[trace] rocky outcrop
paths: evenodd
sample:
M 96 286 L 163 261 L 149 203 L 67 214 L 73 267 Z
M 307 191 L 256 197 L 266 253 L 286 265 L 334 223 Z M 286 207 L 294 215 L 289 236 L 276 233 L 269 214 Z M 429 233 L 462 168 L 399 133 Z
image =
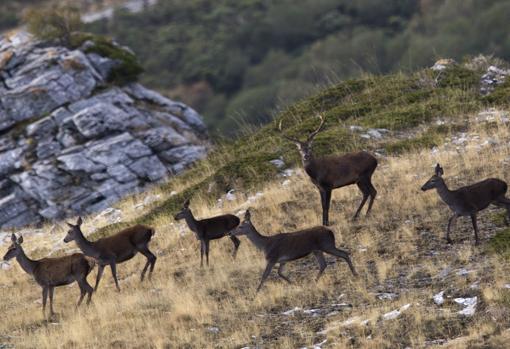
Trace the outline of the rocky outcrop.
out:
M 208 148 L 206 129 L 201 118 L 192 108 L 169 99 L 136 83 L 118 86 L 107 83 L 109 74 L 120 62 L 83 49 L 94 44 L 87 41 L 80 50 L 61 47 L 49 47 L 35 40 L 25 32 L 17 32 L 0 38 L 0 226 L 7 227 L 36 223 L 46 219 L 55 219 L 79 213 L 88 213 L 104 209 L 127 194 L 142 190 L 148 185 L 162 180 L 183 170 L 193 162 L 205 156 Z

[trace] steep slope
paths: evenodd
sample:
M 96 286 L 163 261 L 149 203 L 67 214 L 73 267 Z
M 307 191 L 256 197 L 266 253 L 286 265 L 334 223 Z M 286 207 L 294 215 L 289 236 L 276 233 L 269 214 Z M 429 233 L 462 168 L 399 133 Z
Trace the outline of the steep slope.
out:
M 0 176 L 0 226 L 7 227 L 25 225 L 78 213 L 94 212 L 105 208 L 129 193 L 141 190 L 151 183 L 160 181 L 181 171 L 194 161 L 205 156 L 208 146 L 206 130 L 201 118 L 194 110 L 181 103 L 172 101 L 134 82 L 139 69 L 134 56 L 126 49 L 106 40 L 89 36 L 81 37 L 75 49 L 49 46 L 35 40 L 22 30 L 0 37 Z

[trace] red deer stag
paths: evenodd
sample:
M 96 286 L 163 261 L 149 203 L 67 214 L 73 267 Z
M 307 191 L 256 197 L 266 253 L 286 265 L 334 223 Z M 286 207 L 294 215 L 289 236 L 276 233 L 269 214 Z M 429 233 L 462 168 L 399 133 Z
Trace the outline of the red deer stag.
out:
M 87 277 L 94 267 L 95 261 L 91 258 L 85 256 L 79 253 L 57 258 L 45 258 L 38 260 L 32 260 L 26 256 L 22 247 L 23 237 L 16 238 L 14 233 L 11 237 L 12 243 L 4 257 L 6 261 L 15 257 L 22 268 L 28 274 L 33 276 L 35 280 L 42 288 L 42 298 L 43 316 L 47 315 L 45 311 L 48 295 L 50 302 L 50 317 L 54 315 L 53 302 L 54 288 L 56 287 L 70 284 L 76 281 L 79 286 L 81 294 L 78 302 L 76 308 L 80 306 L 86 294 L 88 294 L 87 305 L 90 303 L 93 291 L 92 287 L 87 281 Z
M 204 219 L 200 220 L 196 220 L 189 207 L 191 201 L 187 200 L 183 203 L 183 208 L 174 217 L 175 220 L 185 220 L 190 230 L 194 232 L 201 245 L 200 249 L 201 257 L 201 261 L 200 266 L 203 267 L 203 257 L 205 252 L 207 266 L 209 266 L 209 246 L 210 240 L 218 239 L 228 235 L 228 233 L 239 225 L 240 219 L 236 216 L 231 214 L 227 214 Z M 235 258 L 240 244 L 240 240 L 234 236 L 229 236 L 234 245 L 233 258 Z
M 157 257 L 149 250 L 148 245 L 155 232 L 153 228 L 142 225 L 138 225 L 127 228 L 110 237 L 102 238 L 96 241 L 90 241 L 85 238 L 81 230 L 82 218 L 79 217 L 76 225 L 68 223 L 70 229 L 63 241 L 67 243 L 74 240 L 85 255 L 92 257 L 98 261 L 98 272 L 94 291 L 96 291 L 103 273 L 105 266 L 110 266 L 117 290 L 120 292 L 116 271 L 116 265 L 131 259 L 139 252 L 148 259 L 141 273 L 141 281 L 143 281 L 146 272 L 150 265 L 149 278 L 150 278 L 154 269 Z
M 343 259 L 347 262 L 353 275 L 358 276 L 352 263 L 348 252 L 336 248 L 334 235 L 332 231 L 326 227 L 320 226 L 315 227 L 290 233 L 279 234 L 271 236 L 265 236 L 259 233 L 253 225 L 251 221 L 251 215 L 248 209 L 245 214 L 244 220 L 238 228 L 234 230 L 231 234 L 235 236 L 246 235 L 248 238 L 256 247 L 264 252 L 267 264 L 256 292 L 259 291 L 276 263 L 279 263 L 278 275 L 290 284 L 292 282 L 283 273 L 284 266 L 287 262 L 302 258 L 313 252 L 320 266 L 316 281 L 320 278 L 327 265 L 323 253 L 327 253 Z
M 497 206 L 506 208 L 508 216 L 510 216 L 510 199 L 505 197 L 507 190 L 507 185 L 504 181 L 494 178 L 490 178 L 477 183 L 454 190 L 449 190 L 442 176 L 444 172 L 441 166 L 438 163 L 435 168 L 435 174 L 422 186 L 421 190 L 426 191 L 435 188 L 442 201 L 445 202 L 454 213 L 449 220 L 447 228 L 446 237 L 447 242 L 451 244 L 450 231 L 453 226 L 455 226 L 457 218 L 463 216 L 470 216 L 474 230 L 475 236 L 475 242 L 478 246 L 479 242 L 477 220 L 477 213 L 492 204 Z
M 321 132 L 324 126 L 325 120 L 323 116 L 319 115 L 321 122 L 317 129 L 308 135 L 307 139 L 304 141 L 287 136 L 282 133 L 283 137 L 295 143 L 302 159 L 303 167 L 314 185 L 319 189 L 323 213 L 322 218 L 322 224 L 326 226 L 329 225 L 329 209 L 331 198 L 331 193 L 333 189 L 356 184 L 363 194 L 363 198 L 359 207 L 354 215 L 354 219 L 357 219 L 368 198 L 370 199 L 367 211 L 367 216 L 372 207 L 377 192 L 372 183 L 371 178 L 378 164 L 377 159 L 371 154 L 365 151 L 356 152 L 339 155 L 333 155 L 316 158 L 312 153 L 312 144 L 316 135 Z M 282 132 L 282 126 L 280 121 L 279 127 L 279 131 Z

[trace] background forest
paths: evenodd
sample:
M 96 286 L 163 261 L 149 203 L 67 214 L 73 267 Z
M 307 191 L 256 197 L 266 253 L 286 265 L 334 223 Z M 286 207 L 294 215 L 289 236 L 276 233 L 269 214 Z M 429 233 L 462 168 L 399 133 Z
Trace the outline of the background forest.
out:
M 204 115 L 212 134 L 229 136 L 237 133 L 242 125 L 268 123 L 275 108 L 285 106 L 332 82 L 357 77 L 364 73 L 385 73 L 403 70 L 408 71 L 431 65 L 438 58 L 446 57 L 461 60 L 472 54 L 484 54 L 493 55 L 506 60 L 510 59 L 510 36 L 507 27 L 510 16 L 510 0 L 281 0 L 173 0 L 160 2 L 140 13 L 117 10 L 112 18 L 88 24 L 84 30 L 109 35 L 135 51 L 145 71 L 140 78 L 143 83 L 191 105 Z M 0 29 L 15 25 L 19 19 L 19 8 L 41 1 L 3 1 L 0 7 Z M 90 0 L 77 2 L 83 11 L 120 2 L 115 1 Z

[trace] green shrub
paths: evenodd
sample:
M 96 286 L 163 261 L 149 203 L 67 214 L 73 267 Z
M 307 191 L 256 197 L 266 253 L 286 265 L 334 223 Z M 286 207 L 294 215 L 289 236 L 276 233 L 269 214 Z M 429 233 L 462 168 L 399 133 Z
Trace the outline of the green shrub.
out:
M 80 29 L 82 24 L 79 9 L 73 6 L 67 5 L 57 5 L 55 6 L 47 6 L 40 8 L 31 8 L 26 11 L 23 19 L 27 26 L 28 31 L 41 40 L 50 41 L 57 40 L 61 45 L 70 46 L 72 34 Z

